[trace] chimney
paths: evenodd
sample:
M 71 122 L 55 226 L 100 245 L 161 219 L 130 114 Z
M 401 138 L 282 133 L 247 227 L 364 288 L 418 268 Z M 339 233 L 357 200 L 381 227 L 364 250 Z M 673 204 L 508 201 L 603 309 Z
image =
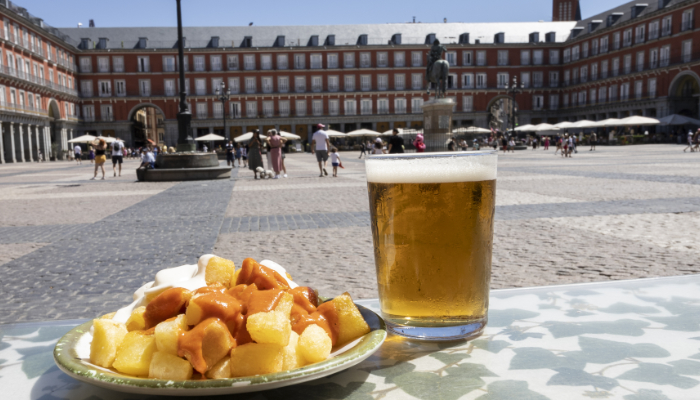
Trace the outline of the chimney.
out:
M 95 27 L 95 24 L 93 19 L 90 19 L 89 22 L 89 27 Z

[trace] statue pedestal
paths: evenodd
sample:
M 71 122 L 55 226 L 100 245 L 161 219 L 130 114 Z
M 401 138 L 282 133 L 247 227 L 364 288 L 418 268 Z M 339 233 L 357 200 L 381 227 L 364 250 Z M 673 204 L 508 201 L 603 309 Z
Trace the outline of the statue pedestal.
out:
M 447 144 L 448 140 L 452 137 L 451 131 L 453 108 L 455 104 L 453 100 L 444 98 L 442 99 L 432 99 L 424 103 L 422 106 L 424 120 L 423 124 L 424 136 L 424 141 L 426 145 L 426 152 L 435 152 L 448 151 Z

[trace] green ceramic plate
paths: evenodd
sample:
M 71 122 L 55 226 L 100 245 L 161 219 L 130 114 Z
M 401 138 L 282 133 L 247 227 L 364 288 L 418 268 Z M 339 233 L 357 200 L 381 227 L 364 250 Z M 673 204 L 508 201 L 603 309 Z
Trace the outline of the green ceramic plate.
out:
M 370 310 L 358 305 L 358 307 L 371 329 L 369 333 L 333 352 L 330 358 L 322 362 L 286 372 L 240 378 L 194 381 L 171 381 L 131 377 L 114 371 L 98 367 L 89 363 L 89 346 L 92 339 L 90 332 L 92 321 L 83 324 L 70 331 L 59 340 L 54 350 L 54 359 L 60 369 L 75 379 L 105 388 L 123 392 L 152 395 L 195 396 L 230 394 L 267 390 L 300 383 L 324 377 L 356 365 L 370 356 L 381 346 L 387 336 L 385 324 L 379 316 Z

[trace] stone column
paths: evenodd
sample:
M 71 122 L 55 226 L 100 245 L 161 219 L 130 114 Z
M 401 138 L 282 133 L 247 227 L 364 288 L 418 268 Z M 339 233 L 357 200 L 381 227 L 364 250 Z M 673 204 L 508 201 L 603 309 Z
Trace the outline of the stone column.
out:
M 70 129 L 69 132 L 69 140 L 72 140 L 73 138 L 73 134 L 74 130 L 72 129 Z M 101 133 L 100 131 L 100 137 L 101 135 L 102 131 Z
M 28 162 L 33 162 L 33 153 L 32 136 L 32 132 L 31 125 L 27 124 L 27 148 L 26 157 Z
M 424 130 L 424 135 L 426 146 L 426 151 L 430 152 L 443 151 L 447 151 L 447 141 L 451 136 L 452 110 L 454 103 L 451 99 L 441 98 L 443 99 L 432 99 L 426 102 L 422 105 L 424 122 L 423 126 Z M 393 123 L 391 125 L 393 129 Z
M 0 164 L 5 164 L 5 156 L 4 151 L 5 153 L 4 138 L 4 130 L 2 124 L 2 122 L 0 122 Z
M 15 162 L 16 164 L 16 152 L 15 148 L 14 131 L 14 127 L 12 123 L 8 123 L 7 125 L 9 129 L 9 135 L 10 139 L 9 144 L 10 148 L 9 149 L 10 158 L 14 164 Z
M 48 126 L 44 126 L 43 129 L 43 136 L 45 153 L 45 157 L 46 161 L 49 161 L 52 155 L 51 143 L 50 132 L 50 127 Z
M 40 126 L 36 124 L 35 128 L 36 140 L 36 150 L 35 152 L 37 161 L 40 162 L 42 161 L 42 157 L 38 156 L 41 151 L 43 157 L 44 153 L 45 152 L 41 150 L 41 141 Z
M 18 160 L 21 160 L 21 162 L 25 162 L 24 138 L 23 140 L 24 131 L 23 124 L 19 123 L 21 124 L 18 124 L 18 136 L 19 140 L 18 157 L 19 155 Z
M 389 124 L 389 130 L 393 130 L 394 126 L 394 122 L 392 121 L 390 121 Z

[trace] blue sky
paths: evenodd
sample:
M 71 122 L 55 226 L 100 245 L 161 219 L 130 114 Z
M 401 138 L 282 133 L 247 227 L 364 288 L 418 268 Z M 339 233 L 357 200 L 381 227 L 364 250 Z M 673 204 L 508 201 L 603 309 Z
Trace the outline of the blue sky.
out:
M 529 22 L 541 20 L 551 21 L 552 0 L 449 0 L 437 1 L 415 0 L 353 0 L 349 1 L 291 0 L 260 0 L 244 1 L 222 0 L 183 0 L 183 25 L 188 26 L 218 26 L 247 25 L 250 21 L 257 25 L 308 25 L 409 22 L 414 15 L 417 22 L 442 22 L 444 17 L 450 22 Z M 49 24 L 56 27 L 76 27 L 80 21 L 86 28 L 90 19 L 94 19 L 97 27 L 172 26 L 176 24 L 175 0 L 12 0 L 17 4 L 26 8 L 31 13 L 43 19 Z M 583 0 L 581 4 L 583 19 L 626 2 L 622 0 Z

